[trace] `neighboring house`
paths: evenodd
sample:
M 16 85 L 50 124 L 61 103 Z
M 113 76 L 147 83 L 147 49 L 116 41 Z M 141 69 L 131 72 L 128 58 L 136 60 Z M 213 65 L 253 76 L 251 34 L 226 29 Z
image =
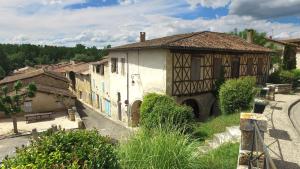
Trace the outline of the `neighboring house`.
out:
M 99 69 L 100 74 L 104 71 L 104 75 L 98 77 L 94 76 L 97 65 L 93 65 L 91 76 L 92 84 L 92 91 L 96 91 L 100 90 L 100 94 L 105 95 L 105 100 L 99 100 L 105 103 L 105 108 L 113 119 L 117 119 L 121 120 L 129 125 L 138 126 L 140 113 L 139 111 L 143 97 L 146 93 L 155 92 L 170 95 L 180 104 L 186 104 L 192 107 L 196 117 L 203 120 L 210 116 L 212 108 L 215 102 L 215 98 L 212 93 L 216 80 L 220 78 L 224 69 L 224 75 L 226 79 L 248 76 L 256 77 L 258 84 L 265 84 L 268 77 L 268 73 L 270 64 L 270 54 L 271 50 L 248 42 L 238 37 L 229 34 L 212 32 L 201 32 L 182 34 L 149 40 L 145 40 L 145 33 L 140 33 L 140 42 L 116 47 L 110 49 L 106 60 L 98 65 L 105 65 Z M 249 32 L 249 41 L 253 40 L 253 32 Z M 105 81 L 104 90 L 102 87 L 101 77 Z M 93 79 L 101 79 L 98 81 L 93 82 Z
M 297 63 L 297 67 L 300 68 L 300 46 L 296 45 L 298 44 L 291 43 L 286 40 L 282 40 L 272 39 L 271 37 L 269 38 L 265 38 L 267 41 L 268 42 L 264 45 L 267 47 L 269 47 L 273 45 L 275 47 L 274 52 L 275 52 L 283 59 L 284 54 L 287 49 L 287 46 L 291 47 L 295 52 L 295 56 Z M 278 65 L 277 67 L 272 67 L 274 68 L 273 72 L 274 71 L 280 67 Z
M 12 92 L 14 83 L 18 81 L 22 81 L 24 88 L 21 90 L 24 90 L 27 85 L 32 82 L 36 83 L 37 88 L 37 92 L 35 97 L 25 101 L 23 106 L 23 110 L 27 113 L 36 113 L 49 112 L 64 111 L 68 108 L 74 106 L 76 97 L 68 90 L 69 84 L 69 80 L 65 77 L 57 73 L 53 72 L 43 69 L 39 69 L 37 70 L 23 73 L 5 77 L 4 79 L 0 81 L 0 86 L 8 86 L 10 92 Z
M 90 105 L 92 105 L 91 94 L 91 78 L 89 69 L 89 65 L 87 65 L 86 68 L 79 71 L 75 71 L 75 92 L 78 100 L 79 99 L 81 101 Z
M 297 66 L 296 66 L 299 70 L 300 68 L 300 38 L 296 38 L 298 39 L 291 39 L 281 40 L 288 43 L 291 43 L 297 45 L 297 55 L 296 53 Z
M 101 60 L 101 61 L 90 64 L 91 83 L 92 99 L 92 106 L 102 112 L 109 116 L 111 116 L 110 106 L 110 99 L 108 94 L 110 89 L 109 86 L 110 88 L 109 81 L 110 83 L 109 76 L 110 74 L 108 66 L 108 60 L 105 58 Z

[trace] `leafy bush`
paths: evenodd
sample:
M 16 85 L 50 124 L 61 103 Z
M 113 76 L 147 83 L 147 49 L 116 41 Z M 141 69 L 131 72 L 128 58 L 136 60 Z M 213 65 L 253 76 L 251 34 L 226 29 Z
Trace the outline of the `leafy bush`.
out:
M 220 103 L 220 107 L 223 114 L 229 114 L 234 113 L 241 110 L 249 109 L 252 102 L 254 98 L 256 92 L 255 91 L 255 79 L 251 77 L 243 77 L 245 78 L 234 79 L 226 81 L 221 87 L 220 90 L 219 95 Z
M 185 124 L 193 119 L 193 115 L 192 110 L 190 107 L 179 105 L 170 97 L 165 95 L 161 95 L 153 93 L 150 93 L 144 97 L 143 102 L 141 106 L 141 122 L 142 126 L 149 129 L 157 127 L 172 127 L 174 126 L 180 128 L 184 126 Z
M 60 168 L 72 168 L 76 169 L 81 168 L 88 169 L 86 168 L 112 169 L 119 168 L 117 156 L 113 147 L 108 138 L 99 135 L 97 131 L 86 131 L 83 130 L 79 131 L 73 131 L 71 132 L 61 131 L 51 134 L 46 134 L 42 135 L 38 141 L 32 141 L 29 146 L 17 150 L 16 156 L 9 159 L 3 160 L 3 169 L 18 168 L 34 168 L 32 169 L 47 168 L 51 169 Z
M 120 145 L 119 150 L 119 154 L 120 164 L 122 168 L 129 169 L 171 169 L 169 168 L 191 169 L 200 168 L 198 164 L 197 147 L 196 143 L 192 141 L 185 135 L 180 132 L 176 131 L 168 131 L 157 129 L 153 129 L 155 130 L 147 131 L 143 130 L 138 133 L 126 143 Z
M 298 80 L 300 80 L 300 71 L 299 69 L 295 69 L 290 71 L 284 70 L 280 70 L 273 73 L 269 76 L 269 78 L 268 82 L 278 84 L 286 84 L 284 83 L 292 84 L 294 88 L 295 87 L 296 87 L 298 83 Z

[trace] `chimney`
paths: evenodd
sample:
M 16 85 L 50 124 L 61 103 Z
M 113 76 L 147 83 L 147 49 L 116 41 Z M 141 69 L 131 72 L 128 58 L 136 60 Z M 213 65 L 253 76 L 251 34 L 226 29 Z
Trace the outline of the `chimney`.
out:
M 144 32 L 140 32 L 140 42 L 145 42 L 146 38 L 146 33 Z
M 253 43 L 254 34 L 254 30 L 252 29 L 247 29 L 247 42 L 249 43 Z

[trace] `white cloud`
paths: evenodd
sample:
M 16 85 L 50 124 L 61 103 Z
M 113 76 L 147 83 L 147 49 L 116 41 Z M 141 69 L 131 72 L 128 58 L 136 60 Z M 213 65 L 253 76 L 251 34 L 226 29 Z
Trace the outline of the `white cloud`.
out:
M 129 5 L 137 3 L 139 0 L 118 0 L 121 5 Z
M 200 5 L 204 7 L 205 7 L 214 8 L 212 9 L 223 7 L 227 5 L 230 1 L 231 0 L 187 0 L 187 2 L 193 7 L 191 8 L 195 8 Z
M 120 5 L 96 8 L 87 8 L 74 10 L 66 9 L 64 7 L 75 2 L 83 2 L 83 0 L 56 0 L 47 4 L 40 0 L 29 0 L 31 1 L 15 0 L 5 1 L 0 0 L 0 38 L 3 43 L 27 43 L 44 44 L 73 46 L 78 43 L 82 43 L 91 46 L 103 47 L 108 44 L 112 44 L 114 46 L 138 40 L 140 31 L 145 31 L 148 39 L 179 33 L 199 31 L 207 30 L 223 32 L 227 32 L 231 31 L 235 28 L 242 29 L 251 27 L 260 31 L 264 31 L 270 34 L 274 29 L 274 37 L 286 38 L 287 37 L 300 37 L 300 26 L 293 24 L 286 24 L 276 23 L 248 16 L 231 15 L 209 19 L 199 18 L 188 20 L 177 18 L 172 16 L 182 13 L 189 12 L 191 9 L 184 7 L 185 1 L 161 0 L 143 1 L 141 0 L 137 3 L 125 5 Z M 32 4 L 38 4 L 42 5 L 39 10 L 32 13 L 22 13 L 16 5 L 19 4 L 23 7 Z

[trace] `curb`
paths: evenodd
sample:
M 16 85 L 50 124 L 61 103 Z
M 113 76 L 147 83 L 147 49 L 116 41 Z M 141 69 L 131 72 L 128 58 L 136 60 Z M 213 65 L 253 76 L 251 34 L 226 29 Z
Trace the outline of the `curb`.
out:
M 300 102 L 300 99 L 296 99 L 298 100 L 293 101 L 293 103 L 289 104 L 288 107 L 288 115 L 291 122 L 294 128 L 297 132 L 299 135 L 300 137 L 300 129 L 296 127 L 295 122 L 291 119 L 290 114 L 291 114 L 291 110 L 294 106 Z

